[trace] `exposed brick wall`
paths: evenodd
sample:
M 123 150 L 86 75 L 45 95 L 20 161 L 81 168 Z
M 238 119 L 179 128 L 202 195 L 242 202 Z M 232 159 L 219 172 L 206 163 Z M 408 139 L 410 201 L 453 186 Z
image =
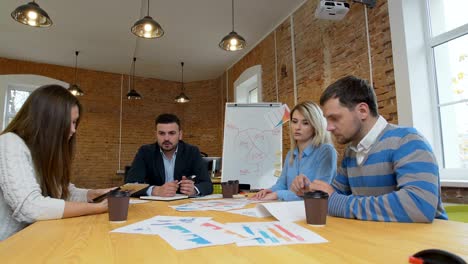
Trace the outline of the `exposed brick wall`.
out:
M 225 88 L 221 81 L 221 77 L 214 80 L 186 83 L 186 93 L 192 100 L 187 104 L 175 104 L 174 99 L 180 91 L 180 83 L 149 78 L 136 78 L 135 83 L 136 90 L 143 96 L 143 100 L 127 100 L 125 96 L 128 90 L 128 76 L 110 73 L 79 69 L 78 74 L 79 82 L 86 95 L 79 98 L 84 107 L 84 111 L 77 135 L 77 151 L 73 168 L 74 176 L 72 180 L 79 186 L 91 188 L 116 186 L 122 182 L 122 177 L 116 175 L 119 165 L 120 99 L 123 95 L 122 107 L 121 168 L 131 163 L 138 148 L 143 144 L 155 142 L 154 120 L 157 115 L 167 111 L 177 114 L 181 120 L 184 133 L 184 139 L 188 142 L 199 146 L 200 150 L 214 156 L 221 155 L 222 149 L 222 104 Z M 0 58 L 0 74 L 32 74 L 41 75 L 71 83 L 74 79 L 74 68 Z M 121 92 L 122 77 L 124 85 Z
M 393 59 L 391 39 L 387 1 L 379 1 L 375 9 L 369 9 L 369 25 L 371 49 L 372 56 L 374 85 L 378 100 L 380 114 L 387 119 L 388 122 L 398 124 L 397 106 L 395 85 L 393 63 Z
M 468 188 L 445 187 L 444 187 L 442 189 L 442 198 L 443 202 L 450 203 L 455 203 L 468 204 Z
M 206 153 L 210 156 L 221 156 L 222 152 L 222 146 L 221 141 L 223 136 L 221 127 L 223 123 L 224 116 L 221 111 L 222 105 L 222 89 L 221 76 L 218 79 L 205 81 L 193 82 L 185 85 L 187 93 L 190 93 L 190 99 L 194 98 L 197 100 L 191 100 L 190 103 L 182 105 L 183 112 L 181 116 L 184 121 L 183 127 L 184 133 L 184 139 L 193 144 L 200 146 L 200 150 Z
M 367 41 L 365 23 L 364 6 L 359 4 L 352 4 L 350 11 L 342 21 L 330 21 L 316 19 L 313 15 L 319 1 L 309 0 L 293 14 L 296 69 L 297 93 L 297 101 L 311 100 L 318 103 L 322 91 L 330 84 L 341 77 L 351 74 L 370 80 L 370 69 L 368 60 Z M 290 18 L 287 18 L 270 34 L 229 70 L 229 101 L 233 101 L 233 84 L 243 71 L 250 67 L 258 64 L 262 65 L 263 101 L 276 101 L 275 69 L 278 77 L 278 92 L 279 102 L 285 103 L 292 107 L 294 106 L 294 95 L 291 42 L 291 29 Z M 382 0 L 372 9 L 368 9 L 369 33 L 373 71 L 373 83 L 378 101 L 380 114 L 390 123 L 398 124 L 397 106 L 393 66 L 393 59 L 387 1 Z M 468 188 L 442 188 L 442 195 L 444 202 L 466 202 Z M 289 128 L 287 124 L 283 128 L 283 158 L 289 148 Z M 344 145 L 334 144 L 341 158 L 344 149 Z M 274 33 L 276 33 L 276 43 L 277 69 L 274 62 L 275 50 L 270 48 L 275 45 Z
M 163 112 L 174 112 L 181 118 L 184 138 L 187 142 L 200 146 L 200 150 L 212 156 L 221 156 L 223 135 L 225 103 L 234 101 L 233 82 L 248 68 L 258 64 L 262 64 L 262 93 L 263 101 L 273 102 L 277 100 L 294 107 L 293 66 L 291 40 L 291 24 L 289 17 L 238 62 L 216 79 L 186 83 L 186 92 L 192 101 L 184 105 L 174 104 L 173 99 L 180 91 L 180 83 L 154 79 L 136 78 L 136 88 L 145 98 L 140 101 L 123 100 L 122 124 L 121 169 L 131 162 L 139 146 L 154 141 L 154 117 Z M 313 15 L 319 1 L 309 0 L 293 14 L 297 89 L 298 102 L 306 100 L 318 101 L 321 93 L 327 86 L 340 77 L 351 74 L 369 79 L 369 69 L 364 12 L 364 7 L 359 4 L 352 4 L 350 11 L 342 21 L 317 20 Z M 79 69 L 79 80 L 86 94 L 81 100 L 86 110 L 78 131 L 78 151 L 74 167 L 75 175 L 74 182 L 84 187 L 102 187 L 119 184 L 122 178 L 115 175 L 118 165 L 120 98 L 121 75 Z M 382 0 L 372 9 L 368 9 L 370 41 L 373 67 L 373 79 L 379 104 L 379 112 L 391 123 L 398 123 L 391 43 L 387 1 Z M 37 74 L 69 82 L 74 78 L 74 68 L 5 59 L 0 58 L 0 74 Z M 289 148 L 289 125 L 283 125 L 283 156 Z M 456 200 L 456 190 L 443 188 L 443 199 Z M 124 76 L 123 97 L 126 93 L 128 78 Z M 344 146 L 336 145 L 340 154 Z M 275 66 L 275 41 L 276 47 L 277 68 Z
M 294 105 L 293 73 L 293 66 L 291 44 L 291 28 L 290 19 L 286 19 L 276 30 L 276 44 L 277 62 L 278 90 L 278 94 L 279 102 L 286 103 L 291 109 Z M 290 134 L 289 123 L 283 125 L 283 161 L 290 147 Z
M 266 102 L 277 102 L 277 96 L 276 78 L 278 78 L 278 96 L 279 102 L 286 103 L 290 106 L 294 106 L 294 99 L 292 71 L 291 42 L 291 35 L 289 18 L 276 29 L 276 53 L 278 69 L 275 75 L 275 31 L 270 34 L 237 63 L 233 67 L 228 70 L 229 76 L 229 102 L 234 102 L 234 93 L 233 84 L 245 70 L 253 66 L 260 64 L 262 65 L 262 99 Z M 283 125 L 283 135 L 284 149 L 289 149 L 289 129 L 288 125 Z M 282 77 L 281 73 L 281 67 L 286 68 L 287 75 Z M 283 159 L 287 153 L 283 152 Z
M 342 21 L 319 20 L 313 15 L 319 1 L 309 0 L 293 14 L 296 69 L 297 95 L 297 101 L 311 100 L 318 103 L 322 91 L 330 84 L 341 77 L 352 74 L 369 80 L 370 72 L 365 23 L 364 6 L 359 4 L 352 4 L 350 11 Z M 233 96 L 233 83 L 244 70 L 257 64 L 262 64 L 263 100 L 276 100 L 276 85 L 270 79 L 275 74 L 270 71 L 275 71 L 274 64 L 274 51 L 269 48 L 275 44 L 270 40 L 276 31 L 278 90 L 279 101 L 288 104 L 290 108 L 294 106 L 294 97 L 290 18 L 287 18 L 265 39 L 230 69 L 229 92 Z M 373 67 L 373 80 L 379 103 L 379 111 L 389 122 L 398 123 L 393 71 L 390 29 L 388 15 L 387 1 L 382 0 L 372 9 L 368 9 L 370 43 Z M 283 141 L 284 155 L 289 147 L 289 132 L 286 125 L 283 129 Z M 342 153 L 344 146 L 337 145 L 338 152 Z

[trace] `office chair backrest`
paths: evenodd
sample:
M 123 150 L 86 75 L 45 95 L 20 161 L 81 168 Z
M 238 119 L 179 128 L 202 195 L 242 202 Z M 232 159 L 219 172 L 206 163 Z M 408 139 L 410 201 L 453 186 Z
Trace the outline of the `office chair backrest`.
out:
M 124 176 L 124 182 L 126 182 L 128 175 L 128 171 L 130 170 L 131 166 L 127 165 L 126 167 L 125 165 Z

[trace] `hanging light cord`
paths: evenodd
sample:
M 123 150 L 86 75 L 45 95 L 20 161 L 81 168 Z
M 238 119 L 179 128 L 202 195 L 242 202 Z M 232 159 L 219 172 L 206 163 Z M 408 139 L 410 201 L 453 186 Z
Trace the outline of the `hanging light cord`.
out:
M 232 0 L 232 31 L 234 31 L 234 0 Z
M 74 83 L 77 84 L 77 59 L 79 52 L 80 51 L 75 51 L 75 56 L 76 54 L 75 59 L 75 79 Z
M 183 79 L 184 73 L 184 68 L 183 70 L 184 66 L 184 62 L 181 62 L 182 70 L 182 92 L 184 92 L 184 77 Z
M 132 72 L 132 85 L 131 89 L 135 89 L 135 87 L 134 83 L 135 77 L 136 57 L 133 57 Z
M 148 0 L 147 3 L 147 16 L 149 16 L 149 2 L 151 1 Z

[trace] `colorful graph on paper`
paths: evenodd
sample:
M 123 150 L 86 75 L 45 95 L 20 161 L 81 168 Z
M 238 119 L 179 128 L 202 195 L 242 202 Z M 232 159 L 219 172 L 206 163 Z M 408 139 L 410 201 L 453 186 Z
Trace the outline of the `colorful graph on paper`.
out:
M 217 211 L 227 211 L 235 209 L 239 209 L 245 207 L 247 204 L 255 202 L 254 201 L 245 199 L 224 199 L 220 200 L 208 200 L 204 201 L 197 200 L 190 203 L 180 205 L 170 206 L 171 207 L 178 211 L 206 211 L 210 210 Z
M 327 240 L 317 234 L 294 223 L 272 222 L 260 222 L 258 223 L 231 223 L 226 226 L 232 230 L 242 230 L 256 238 L 237 242 L 237 246 L 269 246 L 280 245 L 297 244 L 320 243 L 328 242 Z
M 238 231 L 238 232 L 231 230 L 229 230 L 226 226 L 226 225 L 213 221 L 208 221 L 200 225 L 202 228 L 206 228 L 208 231 L 212 231 L 216 232 L 221 235 L 230 236 L 234 242 L 242 241 L 248 239 L 252 238 L 250 234 L 246 232 Z
M 181 224 L 198 224 L 203 223 L 211 219 L 211 217 L 187 217 L 165 216 L 157 216 L 155 217 L 138 222 L 122 227 L 113 230 L 110 232 L 123 233 L 144 234 L 153 235 L 157 235 L 161 227 L 164 226 L 174 225 Z
M 275 108 L 265 114 L 265 117 L 274 128 L 281 126 L 290 120 L 290 111 L 289 107 L 285 104 L 278 108 Z
M 212 220 L 208 217 L 187 217 L 165 216 L 157 216 L 152 218 L 113 230 L 112 232 L 154 235 L 158 235 L 177 250 L 183 250 L 201 247 L 230 244 L 235 243 L 239 246 L 270 246 L 294 244 L 317 243 L 323 243 L 328 241 L 311 231 L 293 223 L 275 222 L 248 222 L 240 223 L 222 224 Z
M 160 229 L 159 234 L 164 240 L 177 250 L 182 250 L 210 246 L 229 244 L 243 241 L 252 238 L 248 235 L 241 231 L 237 232 L 226 229 L 224 225 L 213 221 L 210 221 L 199 224 L 183 224 L 164 226 Z

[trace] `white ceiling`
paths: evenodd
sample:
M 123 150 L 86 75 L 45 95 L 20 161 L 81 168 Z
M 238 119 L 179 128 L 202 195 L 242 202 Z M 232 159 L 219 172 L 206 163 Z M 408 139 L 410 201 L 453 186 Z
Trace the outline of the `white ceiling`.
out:
M 184 61 L 184 81 L 204 80 L 219 77 L 223 71 L 237 61 L 303 3 L 306 0 L 238 0 L 234 1 L 235 11 L 235 30 L 247 40 L 247 49 L 235 52 L 226 52 L 217 47 L 220 40 L 231 31 L 231 0 L 150 0 L 150 14 L 165 30 L 164 37 L 157 39 L 141 39 L 134 36 L 130 31 L 131 26 L 146 13 L 147 0 L 40 0 L 36 1 L 50 16 L 54 24 L 48 28 L 36 28 L 23 25 L 13 20 L 10 14 L 16 7 L 33 0 L 0 0 L 0 57 L 74 67 L 74 51 L 79 49 L 78 68 L 128 74 L 134 54 L 137 58 L 136 69 L 136 76 L 151 77 L 167 80 L 180 81 L 181 75 L 180 62 Z

